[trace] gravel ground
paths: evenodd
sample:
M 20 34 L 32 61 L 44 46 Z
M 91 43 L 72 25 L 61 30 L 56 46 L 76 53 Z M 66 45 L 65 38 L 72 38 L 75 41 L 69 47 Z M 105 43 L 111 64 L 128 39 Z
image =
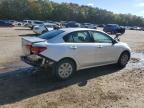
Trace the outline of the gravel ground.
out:
M 19 56 L 21 55 L 21 36 L 33 34 L 31 30 L 25 28 L 15 27 L 13 28 L 0 28 L 0 44 L 1 48 L 0 53 L 0 97 L 0 107 L 5 108 L 66 108 L 144 108 L 144 47 L 144 31 L 128 31 L 121 37 L 121 41 L 128 43 L 131 48 L 133 52 L 131 61 L 129 63 L 126 68 L 120 70 L 116 65 L 112 65 L 88 69 L 77 72 L 74 77 L 66 81 L 57 82 L 52 80 L 50 76 L 49 71 L 36 70 L 29 66 L 19 60 Z

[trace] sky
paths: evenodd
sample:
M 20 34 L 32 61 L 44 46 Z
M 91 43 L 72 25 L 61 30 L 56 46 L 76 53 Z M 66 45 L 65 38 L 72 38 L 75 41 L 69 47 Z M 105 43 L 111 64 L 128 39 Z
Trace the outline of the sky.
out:
M 144 0 L 50 0 L 58 3 L 66 2 L 67 3 L 76 3 L 80 5 L 86 5 L 94 7 L 99 7 L 97 8 L 105 9 L 109 11 L 111 11 L 115 13 L 122 13 L 127 14 L 129 13 L 135 15 L 144 17 Z

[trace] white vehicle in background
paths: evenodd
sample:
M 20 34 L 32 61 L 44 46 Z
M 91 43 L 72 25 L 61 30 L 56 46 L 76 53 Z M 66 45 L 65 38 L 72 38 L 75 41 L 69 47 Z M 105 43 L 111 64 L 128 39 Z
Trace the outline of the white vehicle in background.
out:
M 97 26 L 94 24 L 88 23 L 84 23 L 83 26 L 85 28 L 93 29 L 97 29 Z
M 33 32 L 37 34 L 42 34 L 49 31 L 54 30 L 55 26 L 58 26 L 56 24 L 50 23 L 43 23 L 45 24 L 38 25 L 33 27 Z
M 17 26 L 23 26 L 23 23 L 18 21 L 14 21 L 12 24 L 12 25 Z
M 42 23 L 46 23 L 43 21 L 35 20 L 31 20 L 31 24 L 30 22 L 27 26 L 32 30 L 33 30 L 34 26 L 38 26 L 44 24 Z
M 23 26 L 28 27 L 29 27 L 30 23 L 31 25 L 33 20 L 23 20 Z
M 43 34 L 38 37 L 23 37 L 22 39 L 23 55 L 21 58 L 23 61 L 33 66 L 48 67 L 52 67 L 52 74 L 57 78 L 61 80 L 64 80 L 72 76 L 75 71 L 87 68 L 106 65 L 111 64 L 117 64 L 121 67 L 125 67 L 128 62 L 130 59 L 131 51 L 127 44 L 120 42 L 119 42 L 115 40 L 107 34 L 103 32 L 92 29 L 80 28 L 66 28 L 64 29 L 54 30 Z

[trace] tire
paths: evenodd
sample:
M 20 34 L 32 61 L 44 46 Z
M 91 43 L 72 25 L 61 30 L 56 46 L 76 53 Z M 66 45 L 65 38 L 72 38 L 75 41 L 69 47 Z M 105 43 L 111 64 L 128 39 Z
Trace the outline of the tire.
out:
M 33 30 L 34 26 L 33 27 L 32 25 L 31 30 Z
M 55 79 L 56 78 L 58 80 L 65 80 L 69 78 L 73 75 L 76 70 L 76 66 L 74 62 L 72 60 L 68 59 L 64 59 L 58 62 L 59 63 L 54 64 L 53 68 L 52 73 Z
M 125 33 L 125 29 L 122 29 L 121 32 L 121 34 L 124 34 Z
M 118 61 L 118 65 L 120 68 L 124 68 L 127 64 L 130 58 L 130 54 L 129 53 L 125 51 L 126 52 L 123 52 L 120 56 Z

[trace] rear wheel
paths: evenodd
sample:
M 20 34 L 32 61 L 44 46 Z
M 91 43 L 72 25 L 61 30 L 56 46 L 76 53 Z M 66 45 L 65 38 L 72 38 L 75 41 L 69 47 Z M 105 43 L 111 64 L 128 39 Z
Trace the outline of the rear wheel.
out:
M 130 58 L 130 56 L 128 52 L 123 52 L 120 57 L 118 61 L 118 62 L 119 67 L 123 67 L 122 68 L 126 66 Z
M 76 68 L 75 63 L 71 60 L 67 59 L 63 59 L 65 60 L 62 60 L 55 64 L 53 68 L 53 73 L 54 77 L 55 77 L 60 80 L 64 80 L 70 78 L 76 70 Z

